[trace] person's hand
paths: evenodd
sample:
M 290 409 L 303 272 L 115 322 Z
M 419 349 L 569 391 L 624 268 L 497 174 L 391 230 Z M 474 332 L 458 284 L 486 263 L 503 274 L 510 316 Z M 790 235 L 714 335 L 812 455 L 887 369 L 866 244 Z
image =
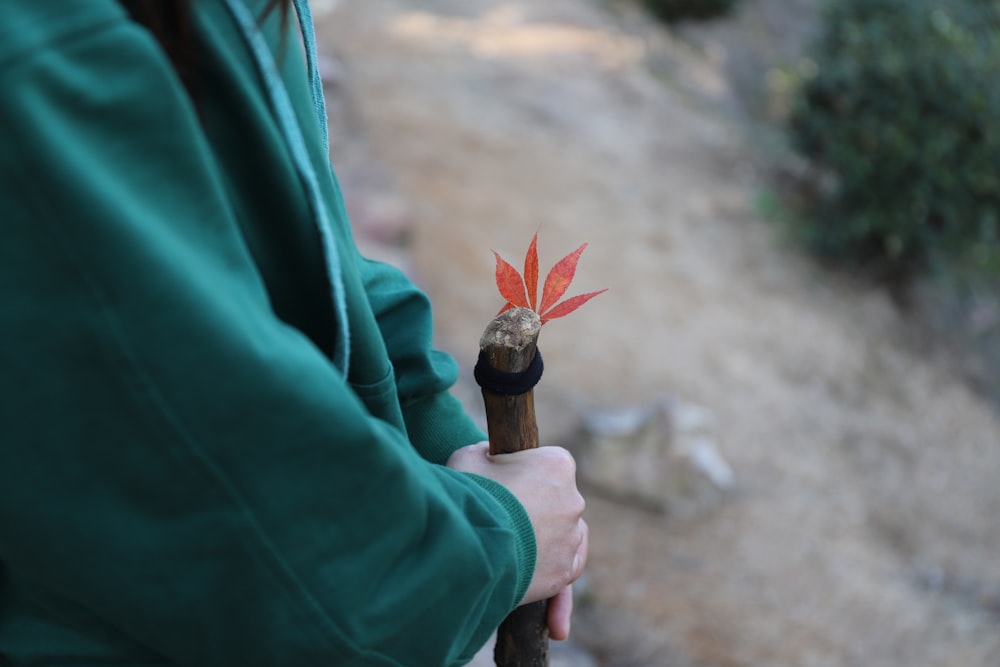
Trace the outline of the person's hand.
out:
M 586 504 L 577 488 L 575 478 L 576 466 L 572 455 L 561 447 L 545 447 L 497 456 L 488 455 L 488 443 L 483 442 L 459 449 L 447 460 L 448 467 L 493 479 L 508 488 L 523 505 L 532 523 L 537 545 L 537 555 L 534 575 L 523 600 L 523 604 L 551 598 L 548 611 L 548 621 L 551 638 L 558 640 L 568 638 L 572 608 L 571 585 L 582 573 L 586 563 L 588 548 L 588 527 L 582 516 Z

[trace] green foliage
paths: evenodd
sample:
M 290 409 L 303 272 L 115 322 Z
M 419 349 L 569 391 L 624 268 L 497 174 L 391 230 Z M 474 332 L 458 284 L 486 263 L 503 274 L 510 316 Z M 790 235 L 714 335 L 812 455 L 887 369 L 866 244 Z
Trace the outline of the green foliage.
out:
M 790 129 L 794 145 L 826 175 L 827 186 L 817 190 L 799 230 L 816 250 L 832 258 L 869 266 L 876 264 L 907 275 L 937 260 L 977 269 L 1000 268 L 1000 2 L 990 0 L 835 0 L 828 5 L 820 39 L 791 110 Z
M 734 8 L 738 0 L 643 0 L 643 4 L 656 16 L 666 22 L 674 22 L 686 19 L 706 19 L 724 15 Z

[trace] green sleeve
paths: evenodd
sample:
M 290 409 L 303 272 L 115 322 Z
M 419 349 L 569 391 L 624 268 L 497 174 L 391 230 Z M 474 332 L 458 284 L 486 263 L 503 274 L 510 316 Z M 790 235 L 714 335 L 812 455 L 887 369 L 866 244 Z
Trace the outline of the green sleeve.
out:
M 45 50 L 0 49 L 0 218 L 1 366 L 0 396 L 0 597 L 10 581 L 37 603 L 33 613 L 119 650 L 117 664 L 164 661 L 188 665 L 457 665 L 466 661 L 522 596 L 532 573 L 534 550 L 525 511 L 500 487 L 425 461 L 398 430 L 370 415 L 333 366 L 305 336 L 275 317 L 224 193 L 222 179 L 175 78 L 148 39 L 119 16 L 110 0 L 63 3 L 60 34 L 49 32 Z M 40 662 L 73 652 L 42 639 L 33 647 L 0 598 L 0 653 Z M 97 665 L 86 647 L 71 659 Z M 414 396 L 411 406 L 438 399 Z
M 410 280 L 397 269 L 386 264 L 365 260 L 362 265 L 362 274 L 369 299 L 395 370 L 399 395 L 407 430 L 413 444 L 425 459 L 443 464 L 453 451 L 463 446 L 485 440 L 486 436 L 467 415 L 461 403 L 447 391 L 458 378 L 458 366 L 452 357 L 432 347 L 432 331 L 431 306 L 426 296 L 414 286 Z

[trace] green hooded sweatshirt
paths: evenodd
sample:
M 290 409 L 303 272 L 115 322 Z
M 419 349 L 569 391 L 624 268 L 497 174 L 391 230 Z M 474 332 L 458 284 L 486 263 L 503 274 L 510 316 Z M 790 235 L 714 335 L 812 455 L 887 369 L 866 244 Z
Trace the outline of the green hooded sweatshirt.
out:
M 484 438 L 448 391 L 458 372 L 454 360 L 431 348 L 430 308 L 424 295 L 396 270 L 358 256 L 327 155 L 294 16 L 240 24 L 233 5 L 260 17 L 263 2 L 193 0 L 199 68 L 187 91 L 156 40 L 114 0 L 5 0 L 0 3 L 0 640 L 0 665 L 437 666 L 465 664 L 522 597 L 534 572 L 533 528 L 518 501 L 499 484 L 442 466 L 454 449 Z M 281 117 L 281 95 L 293 117 Z

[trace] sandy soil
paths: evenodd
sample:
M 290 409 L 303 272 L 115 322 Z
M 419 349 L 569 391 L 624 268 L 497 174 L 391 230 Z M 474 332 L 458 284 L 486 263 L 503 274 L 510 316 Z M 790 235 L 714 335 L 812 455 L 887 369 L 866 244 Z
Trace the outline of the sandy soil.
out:
M 543 267 L 587 240 L 575 290 L 612 289 L 569 319 L 547 324 L 541 338 L 548 372 L 536 395 L 543 441 L 570 444 L 580 414 L 596 407 L 640 405 L 667 395 L 707 405 L 716 416 L 720 447 L 736 472 L 737 490 L 721 510 L 695 521 L 678 521 L 593 496 L 588 507 L 593 536 L 590 576 L 593 606 L 579 618 L 580 639 L 607 665 L 698 665 L 728 667 L 996 667 L 1000 659 L 1000 420 L 944 365 L 909 344 L 908 326 L 884 294 L 829 276 L 780 243 L 752 206 L 760 185 L 760 137 L 738 120 L 739 110 L 765 102 L 745 95 L 753 68 L 796 42 L 774 33 L 767 21 L 783 13 L 779 0 L 748 3 L 760 12 L 706 31 L 667 35 L 636 15 L 584 0 L 425 0 L 316 3 L 320 38 L 328 54 L 335 157 L 363 245 L 408 265 L 436 303 L 439 341 L 462 361 L 468 385 L 478 337 L 501 303 L 494 290 L 492 248 L 516 263 L 537 229 Z M 742 52 L 736 34 L 760 46 Z

